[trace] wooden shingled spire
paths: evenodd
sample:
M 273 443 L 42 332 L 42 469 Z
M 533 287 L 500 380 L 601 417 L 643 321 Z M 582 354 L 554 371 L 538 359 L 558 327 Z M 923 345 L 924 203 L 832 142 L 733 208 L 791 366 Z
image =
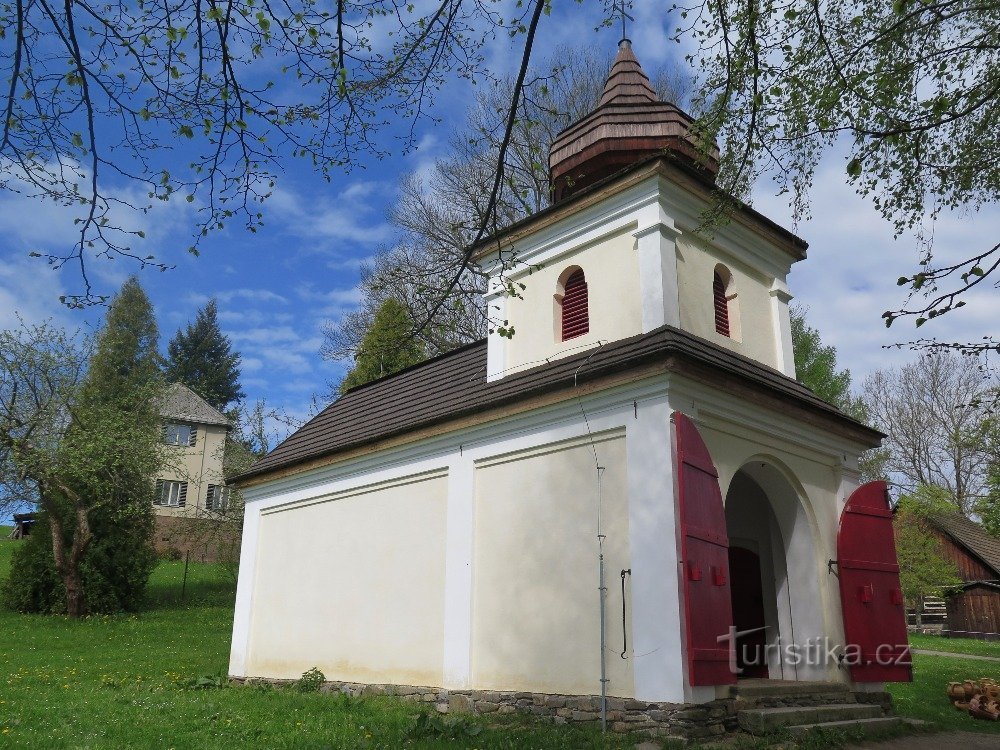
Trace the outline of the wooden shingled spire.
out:
M 656 94 L 632 49 L 630 40 L 622 39 L 598 106 L 613 104 L 636 104 L 657 102 Z
M 597 109 L 559 133 L 551 146 L 549 160 L 553 202 L 558 202 L 607 177 L 657 153 L 668 151 L 712 180 L 718 170 L 718 149 L 714 146 L 706 153 L 699 150 L 692 132 L 693 119 L 673 104 L 659 101 L 628 40 L 622 38 Z

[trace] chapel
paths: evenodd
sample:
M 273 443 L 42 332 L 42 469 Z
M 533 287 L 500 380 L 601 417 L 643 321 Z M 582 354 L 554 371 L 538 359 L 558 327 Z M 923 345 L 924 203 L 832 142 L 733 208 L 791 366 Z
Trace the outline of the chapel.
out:
M 860 484 L 859 455 L 884 437 L 819 398 L 795 379 L 787 279 L 791 266 L 806 259 L 806 242 L 738 200 L 727 221 L 706 229 L 703 218 L 717 196 L 718 149 L 698 141 L 690 115 L 657 97 L 627 40 L 622 40 L 597 109 L 558 135 L 550 151 L 552 204 L 475 246 L 472 258 L 490 277 L 485 300 L 493 326 L 489 337 L 347 392 L 239 478 L 246 508 L 230 667 L 234 678 L 294 679 L 314 666 L 345 689 L 396 693 L 456 710 L 551 712 L 557 721 L 603 717 L 621 729 L 694 721 L 674 708 L 694 703 L 716 706 L 699 720 L 730 728 L 734 695 L 769 695 L 768 687 L 837 698 L 838 709 L 813 720 L 877 719 L 884 682 L 909 679 L 908 647 L 885 484 Z

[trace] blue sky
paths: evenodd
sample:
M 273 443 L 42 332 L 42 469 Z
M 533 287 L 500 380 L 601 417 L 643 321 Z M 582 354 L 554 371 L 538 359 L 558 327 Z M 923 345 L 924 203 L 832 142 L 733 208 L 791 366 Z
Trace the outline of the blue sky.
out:
M 172 201 L 141 220 L 148 236 L 144 247 L 177 268 L 168 272 L 140 271 L 128 261 L 91 261 L 95 281 L 100 291 L 113 291 L 128 275 L 137 271 L 157 310 L 163 343 L 212 295 L 218 299 L 222 325 L 243 357 L 243 385 L 251 399 L 265 397 L 270 404 L 304 416 L 312 394 L 323 393 L 344 367 L 319 358 L 323 323 L 336 321 L 357 304 L 358 265 L 393 236 L 384 216 L 403 174 L 424 169 L 444 152 L 450 125 L 461 120 L 472 92 L 467 82 L 453 81 L 439 95 L 435 114 L 440 124 L 425 123 L 418 131 L 418 148 L 381 160 L 369 159 L 360 168 L 326 182 L 304 163 L 290 160 L 266 209 L 266 228 L 254 235 L 234 226 L 208 238 L 198 259 L 187 254 L 192 208 L 182 201 Z M 913 354 L 881 348 L 912 335 L 912 323 L 886 332 L 879 315 L 902 300 L 894 279 L 911 271 L 916 257 L 911 236 L 894 241 L 890 227 L 844 183 L 844 158 L 833 153 L 816 176 L 813 219 L 792 227 L 785 202 L 762 189 L 755 196 L 756 207 L 810 241 L 809 259 L 795 268 L 789 281 L 797 300 L 810 307 L 809 320 L 839 352 L 840 364 L 853 370 L 857 382 L 874 368 L 908 360 Z M 15 313 L 30 321 L 52 318 L 69 327 L 94 324 L 102 310 L 68 311 L 57 302 L 60 294 L 79 290 L 73 269 L 53 272 L 27 252 L 40 249 L 58 251 L 73 239 L 72 218 L 65 210 L 8 194 L 0 194 L 0 327 L 15 325 Z M 564 44 L 595 46 L 612 54 L 619 36 L 615 30 L 594 31 L 600 20 L 599 3 L 562 4 L 540 25 L 536 59 L 545 60 L 548 50 Z M 637 0 L 631 37 L 635 51 L 648 70 L 683 58 L 681 48 L 666 41 L 669 26 L 664 4 Z M 999 213 L 992 211 L 969 217 L 947 216 L 937 226 L 937 246 L 943 257 L 956 257 L 981 247 L 997 233 Z M 969 306 L 921 329 L 942 338 L 976 338 L 993 332 L 1000 306 L 995 292 L 969 296 Z M 486 50 L 495 72 L 513 69 L 518 54 L 502 35 Z

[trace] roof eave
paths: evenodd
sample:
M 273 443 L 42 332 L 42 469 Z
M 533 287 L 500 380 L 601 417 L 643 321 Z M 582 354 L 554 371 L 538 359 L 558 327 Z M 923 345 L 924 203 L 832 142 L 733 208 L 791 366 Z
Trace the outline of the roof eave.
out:
M 625 361 L 613 363 L 595 370 L 580 372 L 579 383 L 598 381 L 631 370 L 639 370 L 649 364 L 662 363 L 665 371 L 678 370 L 677 363 L 681 361 L 706 371 L 724 372 L 731 377 L 741 380 L 743 384 L 782 399 L 795 402 L 805 410 L 811 410 L 832 423 L 839 423 L 846 434 L 865 447 L 877 447 L 886 436 L 881 432 L 861 423 L 817 398 L 813 401 L 772 387 L 762 380 L 756 379 L 736 367 L 722 368 L 715 364 L 707 362 L 675 343 L 669 343 L 661 348 Z M 460 420 L 472 414 L 482 413 L 482 406 L 472 405 L 465 409 L 454 411 L 399 430 L 382 433 L 375 437 L 257 470 L 252 469 L 234 478 L 233 483 L 243 485 L 253 480 L 253 484 L 259 484 L 270 475 L 285 474 L 297 467 L 331 463 L 334 457 L 371 445 L 382 443 L 413 433 Z M 515 393 L 488 405 L 488 412 L 540 396 L 571 388 L 575 383 L 568 381 L 556 381 Z M 525 377 L 552 365 L 543 365 L 517 374 Z M 795 382 L 774 370 L 773 372 L 791 383 Z
M 577 192 L 557 203 L 551 205 L 481 240 L 468 248 L 472 262 L 478 261 L 501 246 L 521 238 L 534 229 L 536 224 L 550 223 L 575 212 L 581 204 L 592 202 L 597 196 L 607 192 L 612 193 L 630 184 L 659 173 L 669 178 L 683 176 L 702 188 L 704 199 L 711 200 L 714 193 L 733 203 L 735 216 L 767 232 L 778 246 L 796 261 L 805 259 L 808 243 L 803 239 L 732 195 L 724 192 L 710 179 L 700 171 L 669 152 L 663 152 L 650 156 Z

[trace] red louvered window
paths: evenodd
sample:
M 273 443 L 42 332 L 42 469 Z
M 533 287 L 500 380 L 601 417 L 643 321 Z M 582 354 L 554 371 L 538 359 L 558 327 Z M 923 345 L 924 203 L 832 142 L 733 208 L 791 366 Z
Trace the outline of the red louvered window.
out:
M 717 332 L 725 336 L 730 337 L 729 305 L 726 295 L 726 284 L 717 270 L 714 274 L 713 290 L 715 322 L 715 328 Z
M 578 269 L 567 278 L 564 287 L 564 295 L 562 301 L 562 310 L 561 329 L 563 341 L 589 333 L 589 320 L 588 291 L 584 273 L 582 269 Z

